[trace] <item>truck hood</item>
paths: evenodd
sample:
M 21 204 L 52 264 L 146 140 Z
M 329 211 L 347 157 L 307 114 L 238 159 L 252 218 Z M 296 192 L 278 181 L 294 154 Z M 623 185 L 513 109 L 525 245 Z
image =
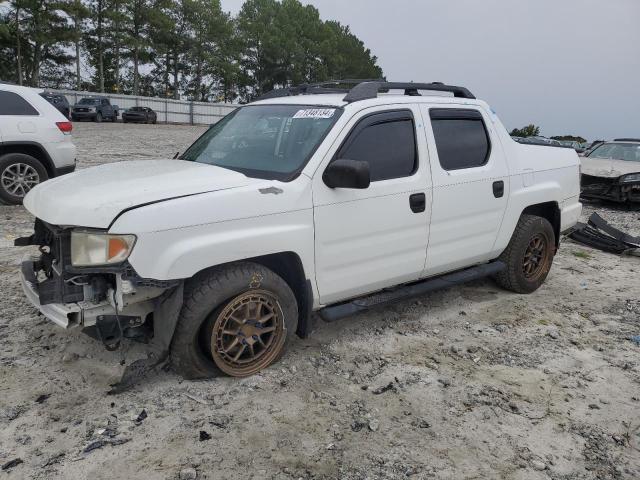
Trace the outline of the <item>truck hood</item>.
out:
M 112 163 L 77 171 L 42 183 L 29 192 L 23 202 L 28 211 L 38 218 L 55 225 L 78 226 L 96 228 L 107 228 L 122 211 L 175 198 L 245 186 L 260 180 L 251 179 L 240 173 L 219 167 L 193 162 L 178 160 L 143 160 Z
M 640 162 L 627 161 L 621 160 L 596 158 L 584 157 L 580 157 L 581 163 L 581 172 L 587 175 L 606 178 L 616 178 L 626 174 L 640 172 Z

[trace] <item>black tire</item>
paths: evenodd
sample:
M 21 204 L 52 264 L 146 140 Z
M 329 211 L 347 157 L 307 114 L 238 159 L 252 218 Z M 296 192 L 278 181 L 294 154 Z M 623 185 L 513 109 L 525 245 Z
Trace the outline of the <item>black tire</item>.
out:
M 157 125 L 157 116 L 154 116 L 153 119 L 152 123 L 155 125 L 156 123 Z
M 73 115 L 71 115 L 71 121 L 77 121 L 77 118 Z
M 101 112 L 97 112 L 95 118 L 95 122 L 100 123 L 102 122 L 102 116 Z
M 520 218 L 509 244 L 499 259 L 506 264 L 507 268 L 495 276 L 496 282 L 505 289 L 524 294 L 534 292 L 543 284 L 550 270 L 556 250 L 555 235 L 552 225 L 544 218 L 532 215 L 524 214 Z
M 21 204 L 25 194 L 15 194 L 10 191 L 11 187 L 10 180 L 7 175 L 12 167 L 16 168 L 18 164 L 30 166 L 37 174 L 37 184 L 41 183 L 45 181 L 49 178 L 46 169 L 42 163 L 32 156 L 20 153 L 11 153 L 0 156 L 0 199 L 4 204 L 17 205 Z M 33 188 L 34 184 L 28 189 Z
M 175 371 L 188 379 L 205 378 L 222 375 L 242 377 L 252 375 L 274 363 L 283 355 L 297 327 L 298 309 L 296 298 L 287 283 L 271 270 L 261 265 L 249 262 L 241 262 L 207 271 L 197 275 L 185 285 L 184 301 L 171 346 L 171 363 Z M 235 367 L 228 362 L 223 361 L 222 357 L 230 355 L 228 351 L 213 351 L 213 343 L 222 345 L 226 324 L 220 324 L 226 312 L 235 306 L 237 301 L 254 296 L 258 297 L 265 296 L 271 299 L 277 313 L 272 315 L 274 328 L 273 334 L 266 339 L 266 346 L 254 364 L 246 367 Z M 240 306 L 249 308 L 250 299 Z M 224 333 L 214 337 L 214 329 Z M 258 343 L 254 342 L 250 346 L 252 352 Z M 243 339 L 241 348 L 244 352 L 246 343 Z M 264 328 L 255 320 L 253 324 Z M 265 345 L 261 336 L 260 343 Z

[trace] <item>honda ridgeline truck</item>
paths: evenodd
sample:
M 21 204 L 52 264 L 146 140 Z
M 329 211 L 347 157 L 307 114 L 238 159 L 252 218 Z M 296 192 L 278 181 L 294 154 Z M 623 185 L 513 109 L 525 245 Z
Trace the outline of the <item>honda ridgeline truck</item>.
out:
M 575 224 L 581 212 L 578 156 L 573 150 L 515 143 L 488 105 L 463 88 L 440 84 L 362 82 L 344 90 L 345 81 L 273 91 L 247 106 L 242 106 L 208 129 L 179 159 L 111 163 L 75 172 L 37 186 L 26 197 L 23 204 L 36 219 L 33 236 L 16 240 L 16 246 L 37 245 L 41 253 L 22 262 L 22 283 L 28 300 L 58 326 L 85 328 L 109 348 L 116 348 L 122 339 L 147 331 L 161 359 L 169 354 L 174 368 L 188 379 L 220 374 L 250 376 L 278 360 L 293 335 L 308 336 L 312 311 L 331 321 L 374 306 L 485 276 L 493 276 L 500 286 L 517 293 L 533 293 L 547 278 L 562 232 Z

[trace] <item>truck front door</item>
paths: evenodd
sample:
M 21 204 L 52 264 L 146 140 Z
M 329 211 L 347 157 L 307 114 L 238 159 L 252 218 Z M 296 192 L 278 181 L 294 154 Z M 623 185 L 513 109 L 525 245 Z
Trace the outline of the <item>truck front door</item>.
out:
M 422 105 L 423 118 L 431 120 L 425 122 L 428 142 L 432 160 L 433 192 L 433 209 L 426 267 L 424 276 L 429 276 L 491 260 L 501 253 L 493 250 L 507 204 L 509 189 L 509 177 L 505 156 L 490 118 L 484 110 L 476 106 L 436 105 Z
M 420 109 L 416 106 L 402 104 L 394 108 L 389 106 L 366 109 L 354 116 L 345 127 L 314 176 L 313 186 L 316 259 L 316 277 L 321 303 L 327 304 L 417 279 L 424 269 L 431 205 L 431 178 L 428 152 Z M 371 185 L 365 189 L 328 188 L 322 180 L 322 173 L 332 161 L 338 159 L 362 160 L 370 163 Z

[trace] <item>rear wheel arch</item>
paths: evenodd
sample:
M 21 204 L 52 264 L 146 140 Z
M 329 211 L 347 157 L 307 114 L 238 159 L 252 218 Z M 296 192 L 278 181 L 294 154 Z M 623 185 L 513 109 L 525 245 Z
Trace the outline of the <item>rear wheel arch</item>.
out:
M 521 219 L 523 215 L 532 215 L 544 218 L 550 223 L 553 228 L 555 236 L 555 247 L 558 248 L 560 240 L 561 212 L 558 202 L 550 201 L 531 205 L 526 207 L 521 214 Z
M 11 153 L 20 153 L 28 155 L 39 161 L 44 167 L 49 178 L 54 178 L 56 173 L 53 162 L 45 149 L 39 144 L 35 142 L 5 142 L 0 145 L 0 156 Z

